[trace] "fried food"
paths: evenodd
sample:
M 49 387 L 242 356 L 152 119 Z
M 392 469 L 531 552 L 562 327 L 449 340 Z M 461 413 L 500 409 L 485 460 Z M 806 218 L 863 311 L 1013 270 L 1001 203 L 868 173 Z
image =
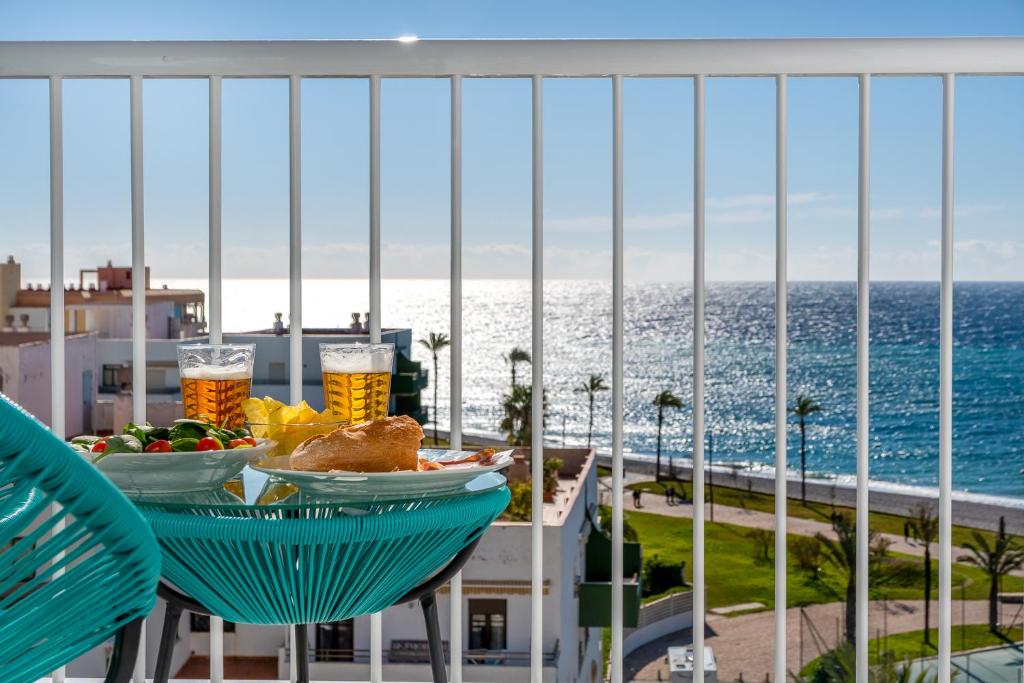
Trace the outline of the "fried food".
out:
M 336 470 L 354 472 L 385 472 L 405 470 L 417 470 L 419 465 L 417 452 L 424 435 L 420 426 L 415 420 L 407 416 L 392 416 L 353 426 L 339 428 L 329 433 L 315 436 L 302 443 L 290 456 L 290 467 L 295 470 L 325 472 Z

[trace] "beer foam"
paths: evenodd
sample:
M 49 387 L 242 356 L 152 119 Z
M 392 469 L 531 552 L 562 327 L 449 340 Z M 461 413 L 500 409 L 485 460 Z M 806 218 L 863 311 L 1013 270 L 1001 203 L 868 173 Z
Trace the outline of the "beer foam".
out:
M 181 369 L 181 377 L 188 379 L 223 380 L 247 380 L 251 378 L 251 372 L 243 367 L 235 366 L 200 366 Z
M 380 353 L 338 353 L 322 359 L 322 371 L 332 373 L 377 373 L 386 372 L 390 373 L 392 369 L 389 357 L 390 354 Z

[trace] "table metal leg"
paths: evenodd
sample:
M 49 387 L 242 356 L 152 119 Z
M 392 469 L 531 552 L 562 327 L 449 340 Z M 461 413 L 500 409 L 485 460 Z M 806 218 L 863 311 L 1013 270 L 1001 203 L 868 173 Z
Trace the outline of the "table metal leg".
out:
M 116 633 L 111 662 L 104 683 L 128 683 L 133 675 L 139 647 L 144 617 L 140 617 L 124 626 Z
M 167 683 L 170 673 L 170 669 L 178 626 L 183 609 L 181 605 L 172 600 L 167 600 L 158 655 L 153 679 L 154 683 Z
M 307 643 L 308 637 L 306 624 L 297 624 L 294 628 L 293 656 L 296 662 L 297 678 L 297 683 L 309 683 L 309 674 L 308 647 Z
M 447 677 L 442 639 L 439 624 L 435 593 L 432 591 L 419 597 L 425 620 L 432 676 L 433 683 L 446 683 Z

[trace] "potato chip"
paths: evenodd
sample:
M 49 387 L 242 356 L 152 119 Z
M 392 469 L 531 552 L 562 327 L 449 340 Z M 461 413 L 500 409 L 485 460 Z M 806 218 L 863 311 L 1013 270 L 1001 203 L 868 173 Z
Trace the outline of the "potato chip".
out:
M 331 431 L 343 425 L 339 420 L 339 416 L 328 410 L 317 412 L 304 400 L 295 406 L 287 405 L 268 396 L 262 399 L 250 398 L 243 402 L 242 406 L 250 425 L 254 437 L 271 439 L 278 444 L 270 451 L 269 455 L 287 455 L 294 451 L 301 443 L 313 436 Z

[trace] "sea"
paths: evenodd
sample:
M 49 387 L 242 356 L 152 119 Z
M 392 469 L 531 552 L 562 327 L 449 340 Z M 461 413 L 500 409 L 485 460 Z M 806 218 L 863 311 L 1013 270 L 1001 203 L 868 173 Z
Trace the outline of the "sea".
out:
M 964 492 L 1024 498 L 1024 283 L 963 282 L 954 286 L 953 487 Z M 870 288 L 870 479 L 898 485 L 934 487 L 938 482 L 939 288 L 936 282 L 878 282 Z M 756 470 L 774 467 L 775 320 L 772 282 L 711 282 L 706 287 L 706 426 L 709 454 L 715 464 L 735 463 Z M 856 285 L 851 282 L 794 282 L 789 288 L 788 394 L 811 396 L 823 409 L 806 421 L 808 476 L 852 480 L 855 473 L 856 377 Z M 662 435 L 662 457 L 689 458 L 692 453 L 692 287 L 677 283 L 637 283 L 625 285 L 624 443 L 627 457 L 654 454 L 657 435 L 654 395 L 669 389 L 683 400 L 683 408 L 666 413 Z M 547 403 L 545 437 L 551 445 L 583 445 L 588 439 L 588 411 L 586 397 L 575 390 L 593 373 L 611 379 L 611 286 L 609 281 L 551 280 L 544 286 L 543 369 Z M 511 368 L 502 358 L 513 346 L 531 350 L 531 286 L 528 280 L 473 280 L 463 282 L 463 423 L 465 432 L 498 435 L 502 397 L 511 389 Z M 432 332 L 450 333 L 450 293 L 448 280 L 393 280 L 383 280 L 381 322 L 386 327 L 410 327 L 416 340 Z M 223 284 L 225 331 L 269 329 L 275 312 L 287 313 L 289 294 L 287 280 L 228 279 Z M 352 313 L 368 310 L 367 281 L 310 279 L 303 282 L 305 327 L 349 326 Z M 600 450 L 611 449 L 611 394 L 602 391 L 595 402 L 592 444 Z M 443 351 L 438 360 L 438 412 L 440 427 L 448 427 L 449 351 Z M 789 464 L 798 466 L 800 435 L 795 416 L 789 416 Z M 156 280 L 172 286 L 206 289 L 206 280 Z M 417 343 L 412 355 L 433 373 L 431 354 Z M 516 381 L 529 384 L 534 366 L 520 363 Z M 432 404 L 432 386 L 423 399 Z

